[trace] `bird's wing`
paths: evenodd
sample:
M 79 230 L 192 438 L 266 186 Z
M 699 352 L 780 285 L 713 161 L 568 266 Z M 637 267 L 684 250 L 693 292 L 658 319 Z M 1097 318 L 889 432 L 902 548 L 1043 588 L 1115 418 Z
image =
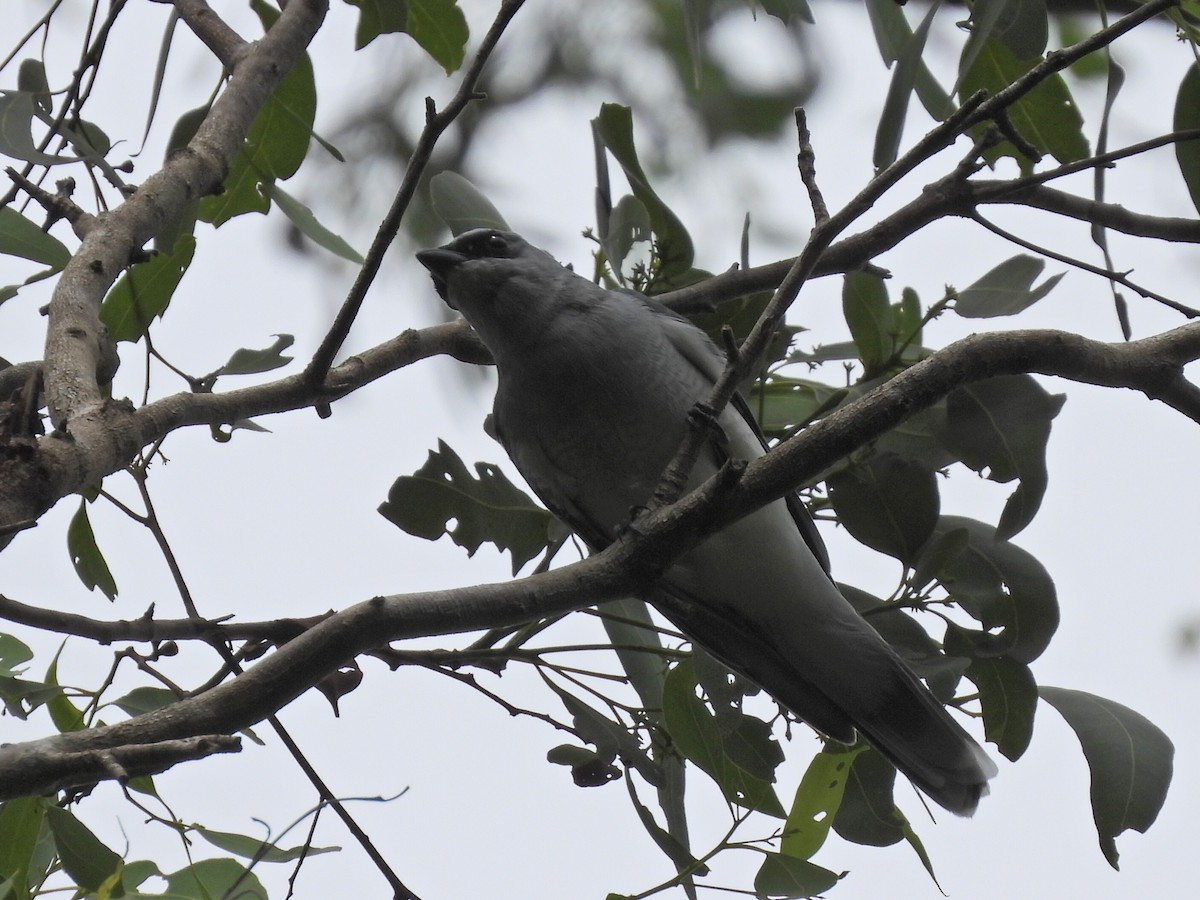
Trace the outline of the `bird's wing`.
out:
M 715 385 L 726 364 L 726 360 L 705 334 L 692 323 L 662 304 L 637 293 L 637 298 L 657 315 L 669 340 L 680 356 L 700 372 L 711 385 Z M 830 560 L 827 549 L 810 514 L 797 493 L 791 490 L 784 498 L 790 513 L 805 542 L 826 573 L 830 574 Z M 767 441 L 743 396 L 738 391 L 729 404 L 749 429 L 759 447 L 733 446 L 734 441 L 728 448 L 716 448 L 722 463 L 731 456 L 740 455 L 747 460 L 756 458 L 769 448 Z

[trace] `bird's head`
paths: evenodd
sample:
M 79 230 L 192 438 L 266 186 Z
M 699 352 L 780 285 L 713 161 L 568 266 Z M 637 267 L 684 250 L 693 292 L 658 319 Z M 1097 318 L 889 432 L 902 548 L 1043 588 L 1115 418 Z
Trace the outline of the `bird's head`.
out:
M 590 284 L 562 266 L 549 254 L 533 246 L 515 233 L 483 228 L 465 232 L 441 247 L 419 251 L 416 258 L 430 271 L 437 292 L 448 305 L 461 312 L 495 354 L 536 334 L 578 294 L 578 281 L 590 289 Z

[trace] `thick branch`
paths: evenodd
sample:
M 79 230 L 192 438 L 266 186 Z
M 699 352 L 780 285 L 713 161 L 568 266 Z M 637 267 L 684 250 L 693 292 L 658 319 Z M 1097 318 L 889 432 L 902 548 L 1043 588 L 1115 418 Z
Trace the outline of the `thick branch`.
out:
M 1200 422 L 1200 393 L 1182 377 L 1182 364 L 1200 358 L 1200 324 L 1192 324 L 1140 342 L 1107 344 L 1056 331 L 1028 331 L 974 336 L 951 345 L 852 404 L 836 412 L 751 464 L 736 485 L 727 469 L 681 502 L 647 514 L 619 541 L 604 552 L 574 565 L 510 583 L 372 599 L 325 619 L 231 681 L 202 694 L 118 724 L 0 748 L 0 799 L 44 792 L 68 785 L 61 755 L 237 731 L 260 721 L 354 658 L 389 641 L 502 627 L 645 591 L 662 568 L 703 539 L 704 535 L 774 500 L 966 382 L 998 375 L 1034 371 L 1092 384 L 1137 389 Z
M 228 83 L 187 148 L 175 154 L 121 206 L 101 217 L 59 277 L 50 305 L 45 358 L 45 389 L 51 417 L 57 427 L 68 427 L 75 438 L 84 442 L 103 437 L 95 432 L 104 428 L 101 413 L 105 399 L 97 381 L 111 346 L 98 319 L 99 301 L 137 251 L 182 213 L 187 203 L 218 190 L 254 119 L 267 97 L 304 51 L 324 18 L 328 0 L 293 0 L 266 36 L 249 52 L 241 54 Z
M 220 18 L 204 0 L 171 0 L 179 16 L 222 64 L 228 72 L 235 68 L 240 57 L 249 47 L 248 43 Z

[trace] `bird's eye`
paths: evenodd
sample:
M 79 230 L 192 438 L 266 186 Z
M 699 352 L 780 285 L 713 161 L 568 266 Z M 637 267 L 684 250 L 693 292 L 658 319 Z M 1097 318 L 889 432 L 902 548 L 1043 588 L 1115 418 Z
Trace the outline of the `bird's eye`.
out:
M 494 233 L 487 236 L 485 240 L 482 248 L 485 254 L 489 256 L 498 257 L 506 255 L 508 248 L 508 243 L 506 239 L 500 235 Z

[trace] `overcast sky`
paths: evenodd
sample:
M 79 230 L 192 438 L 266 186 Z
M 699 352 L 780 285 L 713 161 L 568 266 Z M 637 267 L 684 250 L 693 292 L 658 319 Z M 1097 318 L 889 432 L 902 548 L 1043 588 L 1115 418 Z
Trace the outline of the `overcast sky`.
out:
M 974 820 L 927 819 L 915 795 L 900 787 L 896 794 L 927 847 L 943 888 L 957 899 L 1178 896 L 1193 881 L 1194 805 L 1200 797 L 1200 731 L 1194 701 L 1200 667 L 1178 651 L 1178 629 L 1200 615 L 1196 461 L 1200 435 L 1194 424 L 1138 395 L 1044 381 L 1069 395 L 1050 442 L 1050 488 L 1039 516 L 1016 540 L 1044 563 L 1057 583 L 1063 626 L 1033 670 L 1040 683 L 1088 690 L 1135 708 L 1168 732 L 1177 747 L 1175 783 L 1151 833 L 1118 838 L 1123 872 L 1112 872 L 1097 847 L 1087 796 L 1087 769 L 1072 734 L 1051 709 L 1040 709 L 1032 746 L 1017 766 L 1005 763 Z M 447 540 L 431 544 L 401 533 L 374 511 L 395 477 L 415 470 L 441 437 L 466 459 L 508 463 L 480 427 L 490 402 L 491 376 L 438 359 L 393 375 L 335 406 L 331 420 L 304 411 L 263 421 L 272 434 L 240 433 L 219 445 L 203 429 L 171 436 L 150 481 L 161 519 L 203 613 L 255 620 L 341 608 L 371 596 L 507 579 L 509 562 L 486 548 L 472 560 Z M 391 672 L 368 659 L 363 687 L 343 700 L 340 720 L 315 693 L 299 699 L 281 715 L 337 794 L 344 796 L 407 794 L 391 803 L 351 806 L 401 878 L 425 898 L 579 898 L 642 890 L 671 876 L 670 866 L 642 831 L 621 783 L 582 791 L 543 755 L 564 738 L 538 722 L 515 718 L 457 682 L 422 670 Z M 154 341 L 165 356 L 191 372 L 209 372 L 239 346 L 267 346 L 278 331 L 295 334 L 298 359 L 309 355 L 354 275 L 347 265 L 308 263 L 284 248 L 279 217 L 246 216 L 215 232 L 201 225 L 197 257 Z M 589 268 L 590 245 L 577 235 L 593 219 L 590 121 L 605 96 L 559 94 L 531 105 L 481 146 L 474 176 L 513 225 L 562 259 Z M 742 216 L 749 209 L 755 223 L 752 263 L 794 253 L 812 223 L 794 168 L 795 142 L 786 134 L 772 146 L 729 145 L 658 188 L 696 237 L 699 264 L 718 271 L 736 259 Z M 168 574 L 147 532 L 100 503 L 92 508 L 93 524 L 121 591 L 114 605 L 80 587 L 69 564 L 63 535 L 77 502 L 67 498 L 0 556 L 0 592 L 17 600 L 108 618 L 183 614 Z M 825 86 L 808 109 L 822 186 L 831 206 L 850 198 L 869 176 L 873 129 L 887 78 L 858 3 L 815 3 Z M 259 834 L 258 817 L 277 833 L 314 803 L 313 792 L 266 727 L 259 728 L 266 745 L 182 767 L 155 780 L 179 817 L 219 829 Z M 934 225 L 877 262 L 893 271 L 892 293 L 908 284 L 932 303 L 948 283 L 965 286 L 1016 250 L 963 221 Z M 89 111 L 110 134 L 137 143 L 165 9 L 140 4 L 126 12 Z M 1130 79 L 1113 123 L 1115 146 L 1168 131 L 1174 92 L 1190 53 L 1161 29 L 1116 46 Z M 911 849 L 863 849 L 832 837 L 814 861 L 849 875 L 833 897 L 940 897 Z M 397 253 L 368 301 L 350 343 L 360 348 L 441 318 L 435 295 L 415 260 Z M 320 95 L 317 130 L 333 131 L 387 50 L 377 46 L 346 64 L 355 11 L 336 1 L 314 52 Z M 109 783 L 77 811 L 111 846 L 172 870 L 187 864 L 176 839 L 128 806 Z M 315 843 L 346 848 L 306 862 L 297 897 L 386 897 L 386 886 L 331 814 L 324 815 Z M 1038 307 L 1000 327 L 1062 327 L 1105 340 L 1120 339 L 1105 283 L 1074 271 Z M 1111 197 L 1135 210 L 1194 217 L 1170 152 L 1122 166 L 1113 175 Z M 1143 247 L 1115 236 L 1116 264 L 1165 294 L 1196 306 L 1197 255 L 1193 246 Z M 39 356 L 50 286 L 42 283 L 0 307 L 0 355 L 15 361 Z M 899 576 L 895 565 L 827 528 L 837 578 L 885 594 Z M 176 113 L 202 103 L 216 74 L 191 41 L 173 58 L 162 108 Z M 807 286 L 791 318 L 813 329 L 800 346 L 846 339 L 833 279 Z M 943 488 L 943 512 L 994 521 L 1009 491 L 958 469 Z M 1005 210 L 994 219 L 1097 263 L 1084 226 Z M 698 771 L 691 776 L 694 849 L 705 849 L 729 827 L 728 815 L 716 789 Z M 773 20 L 748 16 L 724 38 L 759 62 L 781 52 Z M 480 679 L 512 700 L 561 712 L 534 676 L 514 666 L 500 679 Z M 66 683 L 93 685 L 111 651 L 72 640 L 60 675 Z M 786 805 L 817 741 L 799 726 L 777 786 Z M 746 851 L 719 859 L 712 883 L 748 887 L 759 857 Z M 1181 322 L 1147 301 L 1130 301 L 1137 337 Z M 199 683 L 218 660 L 199 650 L 167 670 L 183 684 Z M 142 353 L 126 346 L 116 394 L 141 396 Z M 49 733 L 46 718 L 0 720 L 0 741 L 24 740 Z M 939 347 L 979 326 L 948 315 L 926 330 L 926 343 Z M 153 172 L 174 114 L 163 112 L 133 178 Z M 601 639 L 595 620 L 577 615 L 553 633 L 561 643 Z M 911 198 L 946 162 L 911 176 L 877 215 Z M 42 652 L 29 674 L 41 675 L 59 641 L 11 629 Z M 1076 93 L 1094 138 L 1100 93 L 1083 88 Z M 954 11 L 945 10 L 932 49 L 952 47 Z M 278 892 L 290 869 L 264 866 L 257 872 Z M 374 222 L 343 223 L 362 250 Z M 512 25 L 516 38 L 539 12 L 532 0 Z M 0 259 L 0 285 L 29 273 Z M 758 819 L 738 835 L 764 837 L 775 823 Z M 128 481 L 114 475 L 105 486 L 132 501 Z M 183 389 L 158 369 L 153 392 Z M 485 28 L 477 3 L 468 5 L 474 34 Z M 389 173 L 379 172 L 379 195 L 395 190 Z M 115 695 L 143 681 L 125 672 Z M 344 213 L 332 207 L 316 212 L 336 224 Z M 305 173 L 287 189 L 306 197 Z M 448 79 L 436 99 L 447 100 L 457 82 Z M 910 138 L 928 124 L 915 113 Z

